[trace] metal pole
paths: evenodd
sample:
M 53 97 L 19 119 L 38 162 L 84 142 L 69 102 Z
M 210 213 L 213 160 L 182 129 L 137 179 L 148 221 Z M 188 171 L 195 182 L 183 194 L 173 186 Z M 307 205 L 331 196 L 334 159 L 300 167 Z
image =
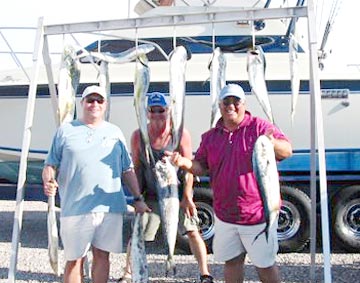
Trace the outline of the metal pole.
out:
M 324 262 L 324 282 L 327 283 L 331 282 L 330 248 L 329 233 L 328 201 L 327 192 L 326 171 L 325 152 L 324 139 L 323 124 L 321 102 L 321 94 L 317 52 L 316 23 L 313 2 L 312 0 L 308 1 L 308 31 L 309 39 L 310 73 L 310 84 L 311 104 L 313 105 L 315 112 L 315 117 L 312 112 L 312 134 L 315 132 L 313 128 L 316 128 L 317 135 L 318 161 L 319 170 L 320 188 L 321 212 L 322 234 L 322 239 Z M 311 147 L 312 151 L 311 157 L 313 158 L 311 170 L 313 171 L 316 160 L 315 150 L 315 138 L 310 139 L 313 143 Z M 315 173 L 312 172 L 312 189 L 315 189 Z M 316 202 L 316 198 L 312 199 L 312 203 Z M 312 197 L 315 194 L 312 190 Z M 314 268 L 313 263 L 311 268 Z
M 25 186 L 27 165 L 27 161 L 31 138 L 31 134 L 35 105 L 37 86 L 37 82 L 40 64 L 39 59 L 43 45 L 43 18 L 39 18 L 38 25 L 33 56 L 33 70 L 28 95 L 27 107 L 25 119 L 20 165 L 18 179 L 16 199 L 16 205 L 14 217 L 12 240 L 12 245 L 10 263 L 8 274 L 8 282 L 12 283 L 15 282 L 15 277 L 17 261 L 19 242 L 22 224 L 23 206 Z

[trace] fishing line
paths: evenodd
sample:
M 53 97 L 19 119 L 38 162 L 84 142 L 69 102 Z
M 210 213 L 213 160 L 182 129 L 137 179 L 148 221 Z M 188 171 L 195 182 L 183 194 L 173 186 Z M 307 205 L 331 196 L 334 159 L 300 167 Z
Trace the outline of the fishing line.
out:
M 177 18 L 173 17 L 173 50 L 175 50 L 177 41 L 176 36 L 176 19 Z
M 216 45 L 215 39 L 216 41 L 215 34 L 215 27 L 213 19 L 214 19 L 214 15 L 212 13 L 212 48 L 214 52 Z
M 251 26 L 252 42 L 252 49 L 255 50 L 255 43 L 256 45 L 255 38 L 255 34 L 254 25 L 254 21 L 251 21 Z

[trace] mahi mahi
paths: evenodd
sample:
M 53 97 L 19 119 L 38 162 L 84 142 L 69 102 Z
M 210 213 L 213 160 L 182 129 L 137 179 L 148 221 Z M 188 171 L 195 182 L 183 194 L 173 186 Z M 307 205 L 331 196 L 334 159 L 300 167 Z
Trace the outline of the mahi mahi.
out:
M 143 54 L 138 57 L 136 64 L 136 67 L 134 85 L 134 105 L 137 119 L 141 135 L 145 145 L 145 153 L 147 160 L 149 164 L 154 163 L 154 159 L 151 148 L 150 143 L 148 132 L 147 123 L 147 111 L 146 102 L 147 92 L 149 87 L 150 81 L 150 70 L 148 66 L 148 61 L 147 56 Z
M 262 200 L 266 225 L 264 229 L 255 237 L 254 241 L 264 232 L 267 241 L 268 239 L 269 230 L 274 224 L 277 221 L 281 205 L 280 187 L 278 173 L 275 156 L 274 147 L 269 138 L 264 135 L 260 135 L 255 143 L 252 156 L 253 170 L 256 177 Z
M 299 70 L 298 49 L 298 43 L 294 35 L 292 34 L 291 33 L 289 40 L 289 60 L 290 64 L 291 86 L 292 93 L 291 114 L 291 118 L 292 124 L 294 121 L 297 101 L 298 99 L 300 84 Z
M 225 86 L 226 82 L 225 75 L 226 64 L 226 60 L 224 55 L 218 46 L 213 52 L 211 60 L 209 64 L 210 76 L 210 95 L 212 104 L 211 105 L 211 118 L 210 123 L 211 127 L 215 127 L 216 123 L 221 116 L 219 106 L 219 97 L 221 89 Z
M 271 122 L 274 123 L 274 120 L 269 99 L 268 93 L 265 80 L 265 58 L 264 53 L 261 47 L 257 45 L 256 49 L 252 49 L 247 52 L 247 69 L 249 80 L 250 85 L 252 90 L 266 115 Z
M 58 92 L 58 110 L 59 120 L 61 124 L 63 123 L 72 121 L 76 116 L 76 105 L 75 101 L 76 93 L 79 83 L 80 79 L 80 70 L 79 68 L 75 49 L 69 45 L 65 47 L 62 56 L 60 72 L 59 71 Z
M 132 235 L 131 240 L 131 259 L 132 281 L 134 283 L 145 283 L 149 282 L 148 267 L 146 256 L 144 237 L 142 219 L 142 214 L 137 213 L 135 217 Z
M 173 51 L 170 56 L 170 80 L 169 84 L 170 94 L 170 106 L 172 126 L 173 150 L 177 149 L 180 143 L 181 138 L 183 129 L 183 123 L 184 113 L 185 99 L 186 85 L 185 74 L 187 58 L 187 53 L 186 49 L 182 46 L 177 46 Z
M 147 54 L 155 49 L 154 45 L 150 44 L 143 44 L 136 46 L 122 52 L 117 53 L 109 52 L 85 52 L 79 56 L 82 62 L 93 62 L 97 63 L 99 61 L 105 61 L 109 63 L 117 64 L 121 64 L 131 62 L 137 59 L 139 56 Z M 88 57 L 91 56 L 92 58 Z

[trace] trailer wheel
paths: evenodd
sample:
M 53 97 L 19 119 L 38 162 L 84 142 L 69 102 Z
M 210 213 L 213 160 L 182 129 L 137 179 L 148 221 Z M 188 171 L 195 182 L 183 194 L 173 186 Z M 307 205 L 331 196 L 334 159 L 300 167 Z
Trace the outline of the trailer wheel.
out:
M 208 253 L 212 253 L 212 242 L 214 235 L 214 214 L 212 204 L 213 195 L 212 194 L 212 190 L 209 188 L 204 188 L 198 187 L 194 189 L 194 202 L 195 202 L 200 222 L 200 232 L 203 239 L 206 245 Z M 191 253 L 188 237 L 189 236 L 178 233 L 177 238 L 177 246 L 187 253 Z
M 333 205 L 333 212 L 332 216 L 333 232 L 334 238 L 337 244 L 343 248 L 348 251 L 355 252 L 360 252 L 360 186 L 351 186 L 345 188 L 340 191 L 334 200 Z
M 311 202 L 309 197 L 303 192 L 296 188 L 287 186 L 282 186 L 281 189 L 282 200 L 282 205 L 279 216 L 277 234 L 278 232 L 279 248 L 279 252 L 294 252 L 303 250 L 309 240 L 310 232 Z

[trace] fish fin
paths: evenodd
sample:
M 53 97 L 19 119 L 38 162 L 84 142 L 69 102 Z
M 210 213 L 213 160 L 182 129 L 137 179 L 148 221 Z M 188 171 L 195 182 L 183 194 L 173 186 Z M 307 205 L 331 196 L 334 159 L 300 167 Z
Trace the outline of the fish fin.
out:
M 266 227 L 258 233 L 255 237 L 252 243 L 253 245 L 254 243 L 258 238 L 261 234 L 265 233 L 266 239 L 268 242 L 268 234 L 267 227 Z

